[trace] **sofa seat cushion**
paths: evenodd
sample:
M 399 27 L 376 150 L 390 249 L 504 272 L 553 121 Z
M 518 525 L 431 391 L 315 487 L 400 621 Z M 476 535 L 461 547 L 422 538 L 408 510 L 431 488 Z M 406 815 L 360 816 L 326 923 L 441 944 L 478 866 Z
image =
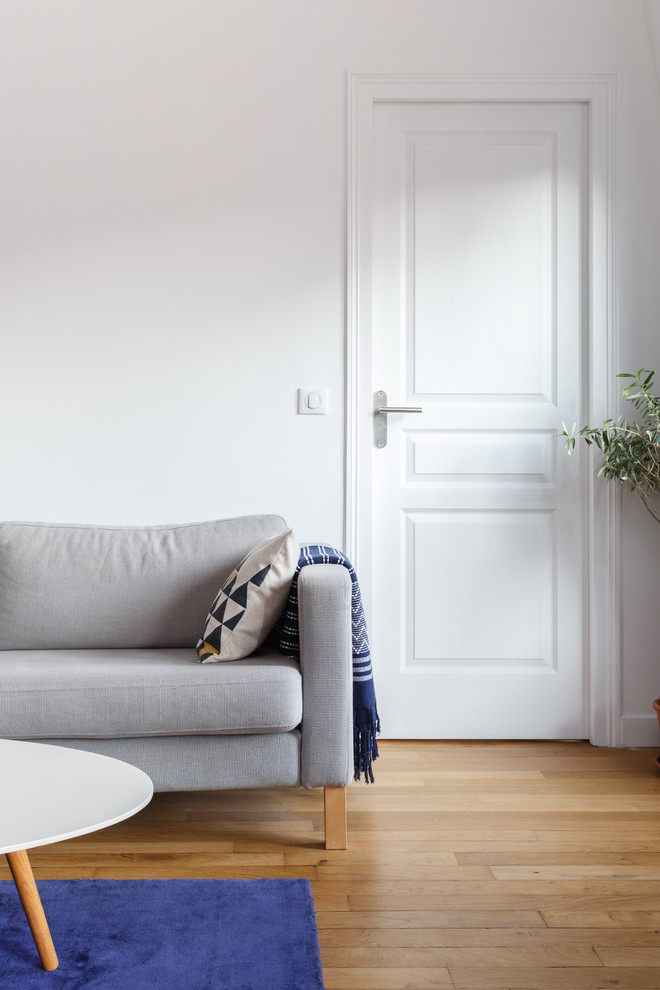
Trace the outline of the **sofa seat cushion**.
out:
M 302 722 L 302 684 L 299 665 L 266 648 L 248 658 L 225 664 L 200 665 L 194 648 L 188 649 L 160 649 L 7 651 L 0 653 L 0 737 L 29 738 L 54 738 L 123 737 L 201 734 L 246 734 L 290 731 Z

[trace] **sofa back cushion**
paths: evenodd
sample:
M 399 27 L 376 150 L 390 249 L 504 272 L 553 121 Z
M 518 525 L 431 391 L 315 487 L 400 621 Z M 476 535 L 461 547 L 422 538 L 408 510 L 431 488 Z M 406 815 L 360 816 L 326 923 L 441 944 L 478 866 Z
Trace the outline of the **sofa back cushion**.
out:
M 195 648 L 209 608 L 223 580 L 255 544 L 288 528 L 282 518 L 275 515 L 256 515 L 216 521 L 171 526 L 123 527 L 12 522 L 0 523 L 0 650 L 45 649 Z

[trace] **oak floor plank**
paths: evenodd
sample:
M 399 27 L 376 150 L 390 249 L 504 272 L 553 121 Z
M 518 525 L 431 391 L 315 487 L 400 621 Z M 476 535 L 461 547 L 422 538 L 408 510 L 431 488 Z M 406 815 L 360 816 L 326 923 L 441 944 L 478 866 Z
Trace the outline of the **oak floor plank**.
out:
M 503 903 L 513 898 L 537 897 L 541 900 L 560 900 L 565 904 L 570 897 L 576 904 L 579 898 L 619 899 L 618 907 L 622 907 L 620 898 L 648 899 L 660 906 L 660 880 L 621 879 L 586 875 L 568 879 L 549 879 L 542 877 L 535 879 L 492 880 L 454 879 L 446 880 L 405 878 L 398 881 L 394 890 L 403 897 L 455 897 L 483 899 L 501 898 Z M 332 875 L 323 877 L 326 889 L 340 889 L 349 896 L 376 897 L 390 897 L 393 891 L 393 885 L 389 880 L 380 878 L 376 872 L 371 878 Z
M 660 946 L 620 946 L 604 945 L 600 943 L 594 947 L 604 966 L 609 967 L 643 967 L 656 966 L 660 973 Z
M 658 978 L 659 972 L 656 967 L 560 968 L 469 968 L 450 971 L 454 990 L 613 990 L 659 990 Z
M 422 829 L 412 827 L 407 829 L 387 828 L 373 829 L 369 828 L 355 829 L 348 849 L 363 847 L 370 849 L 381 847 L 391 848 L 396 843 L 413 846 L 419 843 L 431 844 L 432 850 L 453 849 L 454 844 L 468 843 L 468 849 L 476 843 L 480 849 L 483 843 L 494 842 L 497 847 L 508 842 L 513 843 L 515 848 L 522 843 L 539 843 L 538 834 L 532 829 L 506 828 L 488 828 L 481 823 L 470 829 L 462 829 L 449 827 Z
M 378 913 L 364 913 L 364 928 L 336 926 L 333 922 L 318 922 L 319 940 L 322 948 L 357 947 L 373 946 L 380 947 L 454 947 L 482 949 L 486 947 L 517 947 L 526 949 L 533 946 L 551 946 L 557 948 L 572 945 L 586 945 L 592 947 L 604 964 L 614 965 L 612 956 L 605 960 L 602 953 L 607 950 L 660 952 L 660 931 L 651 929 L 613 929 L 583 928 L 564 929 L 560 932 L 543 926 L 531 928 L 512 927 L 492 928 L 448 928 L 429 922 L 427 927 L 421 927 L 421 922 L 414 926 L 401 926 L 379 925 Z M 381 917 L 390 917 L 390 913 L 382 912 Z M 633 964 L 630 956 L 625 964 Z
M 404 968 L 385 968 L 371 969 L 343 967 L 339 968 L 324 968 L 324 979 L 326 990 L 453 990 L 455 985 L 447 970 L 427 969 L 418 967 Z
M 639 795 L 611 796 L 587 792 L 583 794 L 551 793 L 528 793 L 523 795 L 515 793 L 479 793 L 479 801 L 485 805 L 498 806 L 504 804 L 515 813 L 520 809 L 527 812 L 549 809 L 553 815 L 563 811 L 578 811 L 582 813 L 605 812 L 609 811 L 634 813 L 648 809 L 640 807 L 643 802 Z M 417 807 L 417 803 L 413 801 L 412 806 Z
M 615 897 L 610 894 L 596 892 L 589 895 L 539 895 L 532 892 L 524 894 L 498 897 L 496 893 L 480 896 L 472 894 L 455 894 L 451 896 L 451 903 L 456 910 L 472 910 L 491 911 L 495 916 L 499 910 L 537 910 L 546 918 L 555 914 L 560 915 L 566 903 L 575 903 L 578 914 L 605 914 L 612 909 L 612 904 L 619 904 L 623 912 L 655 912 L 660 902 L 658 895 L 622 895 Z M 415 910 L 441 910 L 447 903 L 447 895 L 431 895 L 399 894 L 395 892 L 388 896 L 349 895 L 351 910 L 360 911 L 371 911 L 382 909 L 398 911 Z
M 529 851 L 518 847 L 518 851 L 497 849 L 460 853 L 456 857 L 460 865 L 489 865 L 495 870 L 505 867 L 526 869 L 535 866 L 552 867 L 556 865 L 567 866 L 605 866 L 610 865 L 622 868 L 626 866 L 645 868 L 652 871 L 660 869 L 660 853 L 652 849 L 646 851 L 604 848 L 591 851 L 576 851 L 562 844 L 561 849 L 539 843 Z
M 555 847 L 568 850 L 594 850 L 601 849 L 615 851 L 622 850 L 629 853 L 655 853 L 658 849 L 658 829 L 657 824 L 652 826 L 641 824 L 636 830 L 620 830 L 615 833 L 581 831 L 558 831 L 552 832 L 538 831 L 538 841 L 547 848 Z
M 650 928 L 660 930 L 660 906 L 656 904 L 654 908 L 643 910 L 623 910 L 613 907 L 603 910 L 595 910 L 577 911 L 569 909 L 545 910 L 541 912 L 545 922 L 550 929 L 587 928 L 606 931 L 612 928 L 619 929 L 645 929 Z
M 527 880 L 569 880 L 582 878 L 607 880 L 656 881 L 660 880 L 660 866 L 639 864 L 626 864 L 620 865 L 593 862 L 589 864 L 517 865 L 495 865 L 491 867 L 494 879 L 504 881 Z
M 497 926 L 495 930 L 500 931 L 510 928 L 549 930 L 541 914 L 535 911 L 500 911 L 496 913 L 485 911 L 469 911 L 444 910 L 432 911 L 416 910 L 404 911 L 386 910 L 338 912 L 319 910 L 317 903 L 317 925 L 318 929 L 339 930 L 386 929 L 450 931 L 470 930 L 474 945 L 482 932 L 491 930 L 491 926 Z M 558 941 L 555 933 L 552 941 Z
M 488 866 L 467 866 L 427 863 L 423 861 L 412 861 L 407 857 L 403 857 L 401 861 L 395 862 L 355 861 L 345 864 L 336 861 L 320 863 L 317 868 L 318 876 L 330 879 L 334 877 L 341 878 L 343 882 L 348 878 L 365 878 L 370 880 L 375 877 L 379 880 L 396 880 L 405 881 L 417 879 L 425 882 L 456 881 L 493 881 L 493 874 Z
M 516 828 L 542 829 L 544 833 L 556 833 L 564 831 L 621 832 L 629 832 L 638 828 L 650 835 L 657 834 L 657 823 L 649 820 L 652 816 L 648 811 L 607 811 L 593 807 L 589 810 L 580 810 L 556 812 L 546 807 L 535 811 L 518 809 L 489 808 L 483 804 L 478 804 L 471 814 L 460 813 L 457 809 L 447 809 L 444 802 L 438 802 L 435 808 L 400 811 L 396 810 L 360 812 L 352 811 L 352 803 L 349 797 L 349 828 L 359 832 L 365 829 L 382 829 L 383 818 L 387 816 L 388 824 L 396 830 L 419 829 L 420 819 L 432 818 L 441 839 L 445 830 L 450 832 L 460 829 L 467 834 L 472 826 L 475 832 L 487 828 L 506 831 L 515 820 Z
M 320 856 L 317 849 L 298 849 L 291 847 L 286 849 L 284 856 L 289 865 L 313 862 L 328 868 L 332 867 L 350 873 L 356 868 L 365 868 L 371 871 L 371 876 L 382 867 L 401 865 L 411 866 L 424 865 L 429 868 L 454 869 L 469 867 L 483 870 L 484 863 L 466 864 L 459 864 L 454 853 L 447 851 L 437 852 L 431 843 L 422 851 L 399 847 L 380 847 L 376 848 L 364 847 L 357 848 L 352 842 L 348 850 L 324 850 Z M 487 873 L 475 874 L 492 880 L 492 874 L 488 868 Z
M 649 800 L 649 796 L 660 793 L 660 779 L 652 789 L 647 788 L 644 777 L 620 774 L 600 774 L 585 780 L 585 774 L 573 774 L 561 777 L 547 775 L 541 772 L 522 771 L 518 772 L 492 773 L 483 771 L 451 774 L 426 774 L 412 782 L 406 779 L 405 773 L 387 775 L 385 783 L 378 777 L 379 794 L 386 794 L 389 789 L 394 788 L 407 792 L 407 788 L 414 788 L 414 794 L 409 795 L 410 800 L 419 798 L 426 794 L 453 794 L 459 796 L 471 795 L 484 796 L 506 794 L 519 798 L 530 795 L 549 795 L 557 794 L 581 797 L 585 795 L 609 796 L 615 799 L 629 799 Z
M 33 870 L 36 880 L 50 878 L 63 879 L 67 878 L 90 879 L 130 879 L 139 876 L 146 879 L 190 878 L 203 879 L 251 879 L 292 877 L 290 878 L 315 880 L 314 870 L 288 870 L 284 867 L 226 867 L 213 862 L 201 860 L 196 863 L 158 859 L 148 860 L 141 859 L 139 867 L 131 859 L 107 858 L 96 862 L 72 859 L 69 863 L 52 863 L 46 864 L 41 860 L 35 860 Z M 342 896 L 328 893 L 328 896 Z
M 324 959 L 330 968 L 340 966 L 378 968 L 415 967 L 430 968 L 495 967 L 508 968 L 545 966 L 552 967 L 602 967 L 602 963 L 592 946 L 559 944 L 551 946 L 515 946 L 425 947 L 393 947 L 371 946 L 349 947 L 327 947 L 324 953 Z

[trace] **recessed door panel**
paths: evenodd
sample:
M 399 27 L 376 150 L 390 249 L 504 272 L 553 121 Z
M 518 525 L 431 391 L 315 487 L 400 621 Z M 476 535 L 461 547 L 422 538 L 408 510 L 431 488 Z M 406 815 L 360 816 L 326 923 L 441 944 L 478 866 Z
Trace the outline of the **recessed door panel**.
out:
M 408 668 L 455 665 L 464 673 L 469 667 L 555 666 L 555 644 L 553 632 L 556 622 L 553 590 L 555 566 L 554 513 L 478 512 L 425 512 L 406 514 L 406 583 L 411 611 L 409 640 L 405 663 Z M 514 602 L 518 621 L 502 623 L 502 616 L 510 614 Z M 444 613 L 451 621 L 441 620 Z
M 408 135 L 406 191 L 409 248 L 405 287 L 410 301 L 408 329 L 414 347 L 414 393 L 463 397 L 474 394 L 551 396 L 553 390 L 552 357 L 553 305 L 553 218 L 556 182 L 553 135 L 486 134 Z
M 547 485 L 555 482 L 556 438 L 553 431 L 485 431 L 449 430 L 425 431 L 405 430 L 406 464 L 406 481 L 413 483 L 475 484 L 486 483 L 505 485 L 510 484 Z

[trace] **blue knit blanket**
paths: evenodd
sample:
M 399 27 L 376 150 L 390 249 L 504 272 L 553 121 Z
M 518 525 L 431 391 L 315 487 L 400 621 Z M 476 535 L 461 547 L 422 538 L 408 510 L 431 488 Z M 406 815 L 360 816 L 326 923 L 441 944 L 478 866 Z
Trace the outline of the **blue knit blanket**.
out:
M 380 721 L 377 708 L 368 636 L 358 579 L 354 569 L 347 557 L 336 548 L 315 544 L 301 547 L 299 560 L 294 576 L 286 610 L 282 619 L 279 648 L 283 654 L 296 660 L 300 659 L 297 584 L 301 568 L 310 564 L 325 563 L 344 565 L 349 572 L 352 584 L 352 643 L 354 734 L 354 779 L 360 781 L 362 772 L 367 783 L 374 781 L 372 762 L 378 757 L 377 734 L 380 730 Z

